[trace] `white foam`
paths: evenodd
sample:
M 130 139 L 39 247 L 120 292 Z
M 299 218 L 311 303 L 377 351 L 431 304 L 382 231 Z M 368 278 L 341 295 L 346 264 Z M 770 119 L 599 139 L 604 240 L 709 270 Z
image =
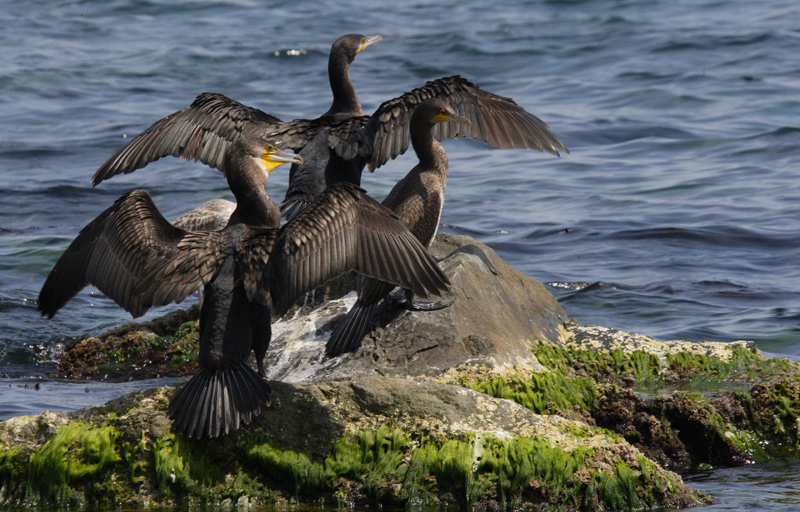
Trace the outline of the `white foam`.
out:
M 308 382 L 321 373 L 338 365 L 342 358 L 330 358 L 325 355 L 325 345 L 331 333 L 331 329 L 319 329 L 335 315 L 350 309 L 357 299 L 357 293 L 353 291 L 340 299 L 330 301 L 321 307 L 308 312 L 298 309 L 292 317 L 280 319 L 272 324 L 272 341 L 267 354 L 266 367 L 267 378 L 289 382 Z

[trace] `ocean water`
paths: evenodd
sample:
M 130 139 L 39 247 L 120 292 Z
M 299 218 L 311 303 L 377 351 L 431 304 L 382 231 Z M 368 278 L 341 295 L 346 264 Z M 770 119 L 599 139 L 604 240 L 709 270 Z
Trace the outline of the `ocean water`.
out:
M 325 65 L 331 42 L 343 33 L 381 34 L 385 40 L 358 56 L 350 72 L 365 111 L 430 79 L 459 73 L 492 92 L 510 97 L 546 122 L 572 152 L 559 158 L 530 151 L 493 149 L 475 141 L 447 141 L 450 173 L 442 230 L 476 237 L 522 271 L 546 283 L 569 314 L 583 324 L 598 324 L 666 339 L 713 340 L 753 339 L 765 351 L 794 357 L 800 354 L 800 275 L 798 223 L 800 209 L 800 4 L 792 0 L 673 0 L 515 1 L 439 0 L 366 4 L 345 0 L 246 1 L 36 0 L 4 3 L 0 23 L 0 243 L 0 418 L 108 399 L 111 390 L 47 381 L 47 394 L 24 385 L 47 376 L 62 344 L 70 338 L 111 328 L 131 319 L 108 299 L 87 287 L 50 322 L 37 315 L 34 299 L 54 262 L 83 226 L 127 190 L 145 187 L 169 219 L 213 197 L 231 197 L 220 172 L 171 157 L 92 189 L 89 177 L 125 141 L 158 119 L 189 104 L 200 91 L 217 91 L 285 119 L 317 117 L 331 104 Z M 768 490 L 754 484 L 755 506 L 729 481 L 758 481 L 757 472 L 712 473 L 709 489 L 748 510 L 771 509 L 777 503 L 798 507 L 796 468 L 764 468 L 780 482 Z M 410 153 L 363 177 L 363 186 L 380 200 L 415 161 Z M 278 200 L 285 192 L 288 167 L 273 173 L 267 191 Z

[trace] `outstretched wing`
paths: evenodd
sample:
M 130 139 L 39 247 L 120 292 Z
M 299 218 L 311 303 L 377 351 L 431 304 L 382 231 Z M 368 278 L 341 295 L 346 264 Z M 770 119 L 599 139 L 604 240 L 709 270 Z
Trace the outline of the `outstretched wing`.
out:
M 249 136 L 262 132 L 282 121 L 258 109 L 249 107 L 218 93 L 202 93 L 188 106 L 158 121 L 134 138 L 110 157 L 97 171 L 92 178 L 93 186 L 117 174 L 129 173 L 165 156 L 173 156 L 201 162 L 224 173 L 224 156 L 229 145 L 242 135 Z
M 281 316 L 302 295 L 331 279 L 350 270 L 413 290 L 415 294 L 426 298 L 429 294 L 439 295 L 448 289 L 449 282 L 432 257 L 422 245 L 408 230 L 395 214 L 366 195 L 364 190 L 354 185 L 343 182 L 327 188 L 302 214 L 282 228 L 271 255 L 266 276 L 275 311 Z
M 320 129 L 327 129 L 335 123 L 331 116 L 324 116 L 319 118 L 311 120 L 305 119 L 299 119 L 283 122 L 273 127 L 265 133 L 266 138 L 273 140 L 280 140 L 290 149 L 296 152 L 301 151 L 307 144 L 313 140 Z
M 352 160 L 360 155 L 364 156 L 371 147 L 368 143 L 366 129 L 370 120 L 370 116 L 359 116 L 350 118 L 331 127 L 330 132 L 329 143 L 330 147 L 336 151 L 337 155 L 346 160 Z
M 459 76 L 450 76 L 427 82 L 425 86 L 413 90 L 380 105 L 371 118 L 365 129 L 365 139 L 370 145 L 365 150 L 369 155 L 369 167 L 371 171 L 406 151 L 409 143 L 409 123 L 415 107 L 428 98 L 437 97 L 446 101 L 458 115 L 467 118 L 472 126 L 450 123 L 438 123 L 434 128 L 434 136 L 439 141 L 449 138 L 471 138 L 483 141 L 492 146 L 503 148 L 525 148 L 559 155 L 559 150 L 568 152 L 564 144 L 555 137 L 543 121 L 526 111 L 512 99 L 481 90 L 478 86 Z
M 225 232 L 193 233 L 172 226 L 159 212 L 145 190 L 135 190 L 124 195 L 83 229 L 56 263 L 39 294 L 38 311 L 50 318 L 85 286 L 90 283 L 135 317 L 143 315 L 150 307 L 180 301 L 213 278 L 226 255 L 230 253 L 231 248 Z

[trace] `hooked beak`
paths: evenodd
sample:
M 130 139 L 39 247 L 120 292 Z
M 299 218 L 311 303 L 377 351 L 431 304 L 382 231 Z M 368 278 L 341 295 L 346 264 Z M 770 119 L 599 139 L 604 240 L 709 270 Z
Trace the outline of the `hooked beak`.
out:
M 468 125 L 472 125 L 471 121 L 463 117 L 456 114 L 452 114 L 442 115 L 441 114 L 436 116 L 436 122 L 451 122 L 455 123 Z
M 375 43 L 382 41 L 382 36 L 378 35 L 374 35 L 376 36 L 371 36 L 363 38 L 362 44 L 358 52 L 359 53 L 361 52 L 369 46 Z
M 270 172 L 279 166 L 285 163 L 302 164 L 304 159 L 298 155 L 281 150 L 272 145 L 268 145 L 265 149 L 261 156 L 262 163 L 264 164 L 268 172 Z

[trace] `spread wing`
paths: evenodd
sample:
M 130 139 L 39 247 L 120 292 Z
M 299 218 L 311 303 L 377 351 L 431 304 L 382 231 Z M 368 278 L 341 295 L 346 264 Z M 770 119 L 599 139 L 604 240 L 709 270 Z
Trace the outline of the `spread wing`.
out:
M 512 99 L 481 90 L 478 86 L 459 76 L 451 76 L 427 82 L 425 86 L 413 90 L 380 105 L 371 118 L 365 129 L 365 138 L 371 146 L 364 150 L 369 154 L 369 167 L 371 171 L 405 152 L 409 144 L 409 123 L 415 107 L 428 98 L 437 97 L 446 101 L 457 114 L 470 120 L 471 126 L 452 123 L 438 123 L 434 128 L 434 136 L 439 141 L 449 138 L 471 138 L 483 141 L 491 146 L 503 148 L 525 148 L 559 155 L 559 150 L 568 152 L 564 144 L 555 137 L 543 121 L 526 111 Z
M 316 200 L 293 221 L 284 225 L 274 246 L 265 278 L 272 297 L 274 310 L 281 316 L 302 295 L 331 279 L 350 270 L 413 290 L 415 294 L 426 297 L 430 294 L 439 295 L 448 289 L 449 282 L 429 253 L 392 212 L 367 196 L 364 190 L 354 185 L 342 182 L 327 188 Z
M 371 146 L 368 145 L 366 128 L 370 120 L 370 116 L 359 116 L 350 118 L 331 127 L 330 132 L 329 143 L 330 147 L 336 151 L 337 155 L 346 160 L 352 160 L 360 155 L 364 156 Z
M 143 315 L 150 307 L 180 301 L 213 278 L 226 255 L 232 250 L 226 232 L 192 233 L 172 226 L 159 212 L 145 190 L 135 190 L 124 195 L 83 229 L 56 263 L 39 294 L 38 308 L 42 314 L 51 317 L 84 287 L 90 283 L 135 317 Z
M 281 120 L 258 109 L 249 107 L 218 93 L 202 93 L 188 106 L 158 121 L 134 138 L 110 157 L 96 172 L 92 178 L 93 186 L 117 174 L 129 173 L 165 156 L 173 156 L 201 162 L 224 173 L 224 155 L 231 143 L 241 136 L 255 135 L 281 122 Z
M 300 119 L 283 122 L 266 132 L 266 137 L 270 139 L 279 140 L 285 143 L 286 147 L 296 152 L 301 151 L 307 144 L 313 140 L 320 129 L 324 129 L 330 127 L 334 122 L 333 118 L 329 116 L 324 116 L 314 120 Z

